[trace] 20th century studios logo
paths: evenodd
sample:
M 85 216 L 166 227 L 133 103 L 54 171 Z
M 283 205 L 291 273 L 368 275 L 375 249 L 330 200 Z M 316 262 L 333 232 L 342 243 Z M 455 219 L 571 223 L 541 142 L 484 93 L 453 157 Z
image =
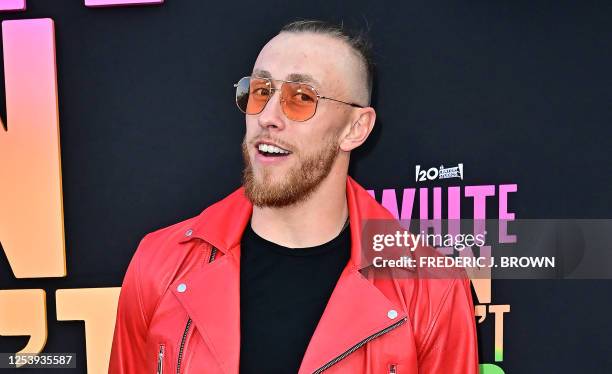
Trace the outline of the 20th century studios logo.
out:
M 421 170 L 421 165 L 416 165 L 415 178 L 417 182 L 423 182 L 429 180 L 443 179 L 454 178 L 459 178 L 463 181 L 463 164 L 459 162 L 458 166 L 446 168 L 442 165 L 438 168 L 432 167 L 426 170 Z

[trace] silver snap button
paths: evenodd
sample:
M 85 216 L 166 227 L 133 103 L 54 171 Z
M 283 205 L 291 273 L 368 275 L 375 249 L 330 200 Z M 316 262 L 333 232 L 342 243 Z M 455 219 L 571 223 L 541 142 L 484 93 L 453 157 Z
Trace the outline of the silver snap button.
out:
M 185 292 L 187 288 L 186 284 L 182 283 L 177 286 L 177 291 L 181 293 Z
M 191 236 L 193 232 L 193 231 L 192 229 L 188 229 L 185 233 L 185 236 Z
M 389 310 L 387 314 L 388 318 L 393 319 L 394 319 L 398 316 L 398 312 L 395 310 Z

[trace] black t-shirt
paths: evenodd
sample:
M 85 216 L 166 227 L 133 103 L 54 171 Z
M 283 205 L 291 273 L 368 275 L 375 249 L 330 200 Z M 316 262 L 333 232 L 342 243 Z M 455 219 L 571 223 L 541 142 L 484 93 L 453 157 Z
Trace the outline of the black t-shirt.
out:
M 241 297 L 240 304 L 241 324 L 240 374 L 293 374 L 297 373 L 306 349 L 338 279 L 350 257 L 350 231 L 347 225 L 337 237 L 322 245 L 306 248 L 289 248 L 278 245 L 259 236 L 253 231 L 249 222 L 243 235 L 241 245 L 240 286 Z

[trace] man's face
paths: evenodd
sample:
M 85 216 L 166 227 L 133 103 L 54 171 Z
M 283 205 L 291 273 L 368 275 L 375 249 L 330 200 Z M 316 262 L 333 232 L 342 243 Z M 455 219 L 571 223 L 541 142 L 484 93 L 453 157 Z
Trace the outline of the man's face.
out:
M 242 147 L 245 164 L 243 179 L 246 194 L 254 205 L 277 207 L 291 205 L 306 199 L 329 174 L 337 161 L 340 140 L 353 119 L 350 106 L 328 100 L 319 100 L 315 115 L 307 121 L 297 122 L 288 119 L 283 113 L 279 98 L 280 92 L 276 90 L 261 113 L 254 115 L 246 115 L 246 132 Z M 360 62 L 347 45 L 341 41 L 328 36 L 309 33 L 280 33 L 261 50 L 251 75 L 292 81 L 306 79 L 305 83 L 311 84 L 320 95 L 350 102 L 359 99 L 355 93 L 358 88 L 355 82 Z M 279 147 L 283 153 L 264 152 L 271 146 Z M 277 89 L 282 82 L 272 82 Z

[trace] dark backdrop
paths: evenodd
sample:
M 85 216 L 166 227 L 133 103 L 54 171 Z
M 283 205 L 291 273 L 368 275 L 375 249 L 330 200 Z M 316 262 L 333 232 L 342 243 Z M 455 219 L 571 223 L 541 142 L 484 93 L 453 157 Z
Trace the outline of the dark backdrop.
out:
M 240 185 L 241 162 L 240 147 L 245 121 L 234 105 L 232 82 L 249 73 L 259 50 L 281 25 L 298 17 L 343 20 L 348 24 L 370 27 L 378 69 L 375 103 L 380 120 L 368 144 L 356 154 L 351 173 L 364 187 L 378 191 L 387 188 L 415 187 L 414 166 L 465 163 L 466 178 L 461 185 L 517 183 L 519 191 L 511 196 L 510 208 L 521 218 L 610 218 L 612 87 L 612 3 L 605 1 L 408 1 L 389 3 L 362 1 L 257 2 L 168 0 L 161 6 L 97 9 L 85 8 L 82 1 L 27 0 L 27 12 L 0 14 L 1 20 L 47 17 L 55 20 L 68 277 L 61 279 L 14 280 L 5 256 L 0 256 L 0 288 L 44 288 L 47 292 L 49 332 L 46 352 L 77 352 L 79 368 L 84 369 L 84 330 L 82 322 L 56 322 L 54 292 L 58 288 L 118 286 L 139 239 L 146 233 L 194 215 Z M 512 310 L 505 318 L 504 361 L 497 364 L 509 373 L 609 372 L 612 368 L 610 281 L 493 281 L 493 298 L 496 304 L 512 304 Z M 480 325 L 481 362 L 493 362 L 491 326 Z M 1 352 L 14 352 L 25 345 L 25 338 L 1 337 Z M 4 90 L 0 90 L 0 103 L 4 103 Z

